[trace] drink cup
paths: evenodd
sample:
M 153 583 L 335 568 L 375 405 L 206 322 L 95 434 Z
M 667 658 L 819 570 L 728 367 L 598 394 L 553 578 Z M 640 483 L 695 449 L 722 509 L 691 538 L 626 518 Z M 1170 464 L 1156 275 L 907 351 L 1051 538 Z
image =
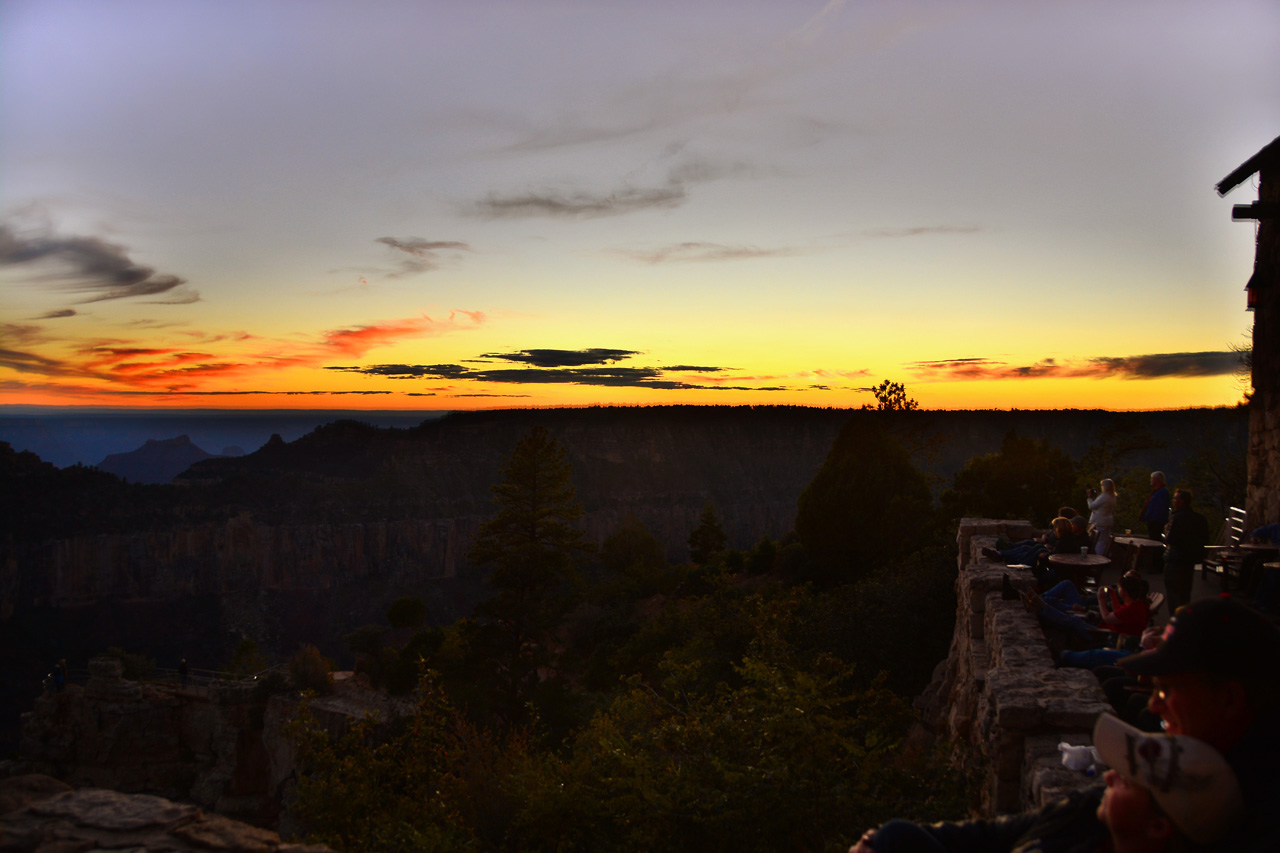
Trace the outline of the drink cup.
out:
M 1129 537 L 1132 533 L 1132 530 L 1130 529 L 1126 529 L 1125 531 L 1125 535 Z
M 1088 552 L 1088 547 L 1083 545 L 1080 549 L 1080 553 L 1082 557 L 1087 556 Z

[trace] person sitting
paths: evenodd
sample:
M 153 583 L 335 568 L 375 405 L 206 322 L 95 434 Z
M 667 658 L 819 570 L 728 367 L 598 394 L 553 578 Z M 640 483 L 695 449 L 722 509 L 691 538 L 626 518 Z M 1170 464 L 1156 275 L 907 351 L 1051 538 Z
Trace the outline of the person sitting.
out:
M 1160 853 L 1219 843 L 1238 823 L 1244 807 L 1241 786 L 1227 760 L 1213 747 L 1192 737 L 1144 733 L 1105 713 L 1096 722 L 1092 738 L 1100 757 L 1111 767 L 1104 775 L 1104 783 L 1036 810 L 989 819 L 923 825 L 897 819 L 865 833 L 848 853 L 945 853 L 967 851 L 990 853 L 1057 850 L 1084 853 Z
M 1083 548 L 1087 552 L 1092 550 L 1087 528 L 1088 524 L 1083 516 L 1077 515 L 1070 518 L 1071 531 L 1069 542 L 1061 543 L 1063 550 L 1056 553 L 1075 553 Z
M 1065 517 L 1060 516 L 1052 520 L 1050 532 L 1036 539 L 1024 540 L 1007 549 L 999 550 L 983 547 L 982 554 L 989 559 L 1010 564 L 1021 564 L 1034 565 L 1040 556 L 1054 551 L 1060 544 L 1061 538 L 1070 534 L 1070 521 Z
M 1118 587 L 1103 587 L 1099 589 L 1098 596 L 1101 619 L 1100 626 L 1126 636 L 1137 638 L 1146 630 L 1150 620 L 1150 606 L 1147 598 L 1148 584 L 1137 572 L 1132 570 L 1121 575 Z

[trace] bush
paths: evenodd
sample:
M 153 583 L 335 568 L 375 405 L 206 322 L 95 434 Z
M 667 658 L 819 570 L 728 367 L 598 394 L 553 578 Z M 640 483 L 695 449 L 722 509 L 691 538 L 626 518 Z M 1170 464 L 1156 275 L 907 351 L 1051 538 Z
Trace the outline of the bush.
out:
M 1044 441 L 1024 437 L 1011 430 L 1003 440 L 999 452 L 973 458 L 955 475 L 952 488 L 942 495 L 942 507 L 947 520 L 968 516 L 1004 519 L 1024 519 L 1045 527 L 1065 501 L 1077 504 L 1083 496 L 1078 495 L 1073 461 L 1063 450 Z
M 332 677 L 328 663 L 315 645 L 303 644 L 290 662 L 290 670 L 295 686 L 301 690 L 311 690 L 319 694 L 326 694 L 332 690 Z
M 145 680 L 151 676 L 156 667 L 156 661 L 141 654 L 129 653 L 118 647 L 110 647 L 103 652 L 104 656 L 113 657 L 121 661 L 123 669 L 122 675 L 125 679 L 135 681 Z
M 425 621 L 427 610 L 426 604 L 422 599 L 411 597 L 402 597 L 395 600 L 390 606 L 386 614 L 388 622 L 395 628 L 420 628 Z

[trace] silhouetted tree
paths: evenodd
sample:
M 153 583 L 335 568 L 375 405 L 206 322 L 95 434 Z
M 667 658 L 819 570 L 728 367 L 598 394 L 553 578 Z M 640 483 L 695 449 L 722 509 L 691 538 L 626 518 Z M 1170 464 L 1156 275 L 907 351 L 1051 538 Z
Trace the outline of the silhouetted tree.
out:
M 691 561 L 699 565 L 707 564 L 715 554 L 724 550 L 728 541 L 712 503 L 708 500 L 704 505 L 698 526 L 692 532 L 688 540 Z
M 498 513 L 482 525 L 470 553 L 471 562 L 491 568 L 489 584 L 497 594 L 481 605 L 482 614 L 524 625 L 544 627 L 564 610 L 567 588 L 578 583 L 575 562 L 591 550 L 581 530 L 574 525 L 584 514 L 570 481 L 571 470 L 564 450 L 543 427 L 534 427 L 519 440 L 503 471 L 503 481 L 492 488 Z
M 427 610 L 425 602 L 419 598 L 409 597 L 402 597 L 395 600 L 390 606 L 386 614 L 388 622 L 395 628 L 418 628 L 424 623 Z
M 880 385 L 870 389 L 877 400 L 876 411 L 913 411 L 919 408 L 917 400 L 907 397 L 905 385 L 887 380 L 884 380 Z M 865 409 L 871 409 L 870 404 L 862 406 Z
M 795 529 L 819 581 L 848 581 L 917 547 L 922 532 L 931 529 L 934 522 L 930 491 L 925 477 L 913 464 L 908 453 L 875 418 L 853 416 L 841 431 L 817 475 L 800 496 Z
M 967 516 L 995 518 L 1026 519 L 1043 526 L 1055 516 L 1057 508 L 1070 499 L 1078 503 L 1083 496 L 1077 494 L 1073 461 L 1063 450 L 1044 441 L 1022 436 L 1012 429 L 1004 438 L 999 452 L 973 458 L 955 475 L 952 488 L 942 495 L 942 507 L 947 518 L 952 519 Z
M 489 669 L 506 706 L 498 712 L 511 722 L 520 717 L 525 699 L 537 685 L 539 669 L 551 665 L 553 657 L 549 636 L 570 609 L 580 582 L 575 565 L 592 548 L 575 524 L 583 514 L 570 481 L 571 470 L 564 450 L 543 427 L 534 427 L 519 440 L 503 471 L 503 481 L 492 488 L 498 513 L 482 525 L 470 553 L 471 562 L 491 568 L 488 581 L 495 594 L 476 607 L 476 614 L 494 621 L 480 627 L 473 647 L 485 659 L 476 663 Z
M 648 595 L 658 591 L 666 566 L 665 550 L 662 545 L 644 525 L 633 515 L 629 515 L 611 535 L 603 541 L 600 551 L 600 566 L 604 574 L 603 585 L 613 596 Z

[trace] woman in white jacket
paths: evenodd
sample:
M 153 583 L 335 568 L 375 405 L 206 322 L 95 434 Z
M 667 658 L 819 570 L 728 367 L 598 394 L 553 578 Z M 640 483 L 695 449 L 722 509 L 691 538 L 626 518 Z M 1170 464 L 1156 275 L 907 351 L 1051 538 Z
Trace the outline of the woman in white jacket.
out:
M 1094 552 L 1099 555 L 1108 556 L 1117 501 L 1115 485 L 1112 479 L 1103 479 L 1100 483 L 1102 489 L 1101 494 L 1091 489 L 1087 492 L 1087 504 L 1091 514 L 1088 522 L 1098 531 Z

